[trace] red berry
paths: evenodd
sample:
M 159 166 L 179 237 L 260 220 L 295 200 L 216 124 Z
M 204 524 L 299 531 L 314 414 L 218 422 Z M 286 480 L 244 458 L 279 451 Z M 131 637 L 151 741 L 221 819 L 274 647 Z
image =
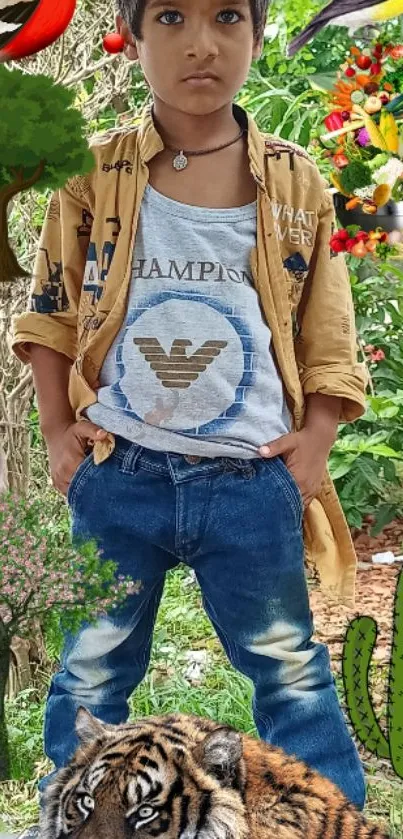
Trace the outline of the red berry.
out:
M 104 50 L 112 54 L 116 54 L 122 52 L 124 47 L 125 42 L 123 38 L 120 34 L 116 33 L 111 33 L 104 36 L 103 41 Z
M 378 58 L 382 56 L 383 48 L 382 44 L 378 43 L 375 46 L 374 51 L 374 55 Z
M 342 111 L 341 114 L 342 119 L 345 121 L 346 121 L 350 119 L 350 112 L 348 111 Z
M 353 77 L 355 75 L 355 71 L 353 67 L 349 66 L 345 71 L 345 75 L 349 77 Z
M 355 237 L 356 241 L 366 241 L 370 238 L 369 237 L 368 233 L 364 231 L 361 231 L 357 233 Z
M 357 67 L 362 70 L 366 70 L 370 67 L 372 62 L 370 57 L 366 55 L 361 55 L 357 57 L 356 62 Z
M 347 230 L 345 229 L 340 229 L 337 233 L 338 238 L 343 241 L 347 241 L 349 238 L 349 234 Z
M 350 238 L 345 242 L 346 249 L 349 253 L 351 250 L 357 242 L 356 238 Z

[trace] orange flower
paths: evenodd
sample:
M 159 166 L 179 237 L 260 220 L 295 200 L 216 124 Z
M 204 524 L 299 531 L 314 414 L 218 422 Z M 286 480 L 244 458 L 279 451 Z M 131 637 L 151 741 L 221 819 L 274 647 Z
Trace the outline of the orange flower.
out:
M 402 58 L 403 58 L 403 44 L 399 44 L 401 45 L 397 45 L 390 47 L 388 47 L 385 52 L 391 56 L 394 60 L 398 60 Z
M 355 197 L 353 198 L 347 202 L 345 206 L 346 210 L 352 210 L 362 203 L 362 201 L 359 197 Z
M 371 78 L 367 75 L 361 74 L 357 74 L 355 78 L 355 79 L 359 86 L 364 87 L 369 83 L 370 79 Z
M 355 79 L 350 82 L 347 82 L 342 79 L 340 79 L 335 83 L 331 98 L 332 105 L 340 108 L 343 110 L 352 110 L 351 93 L 357 90 L 361 90 L 361 86 L 357 84 Z

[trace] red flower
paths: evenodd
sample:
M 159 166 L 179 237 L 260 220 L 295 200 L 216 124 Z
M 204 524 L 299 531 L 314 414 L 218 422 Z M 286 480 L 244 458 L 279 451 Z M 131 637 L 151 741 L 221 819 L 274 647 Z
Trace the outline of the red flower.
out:
M 397 45 L 393 47 L 388 47 L 386 51 L 393 59 L 397 60 L 401 58 L 403 58 L 403 45 Z
M 341 152 L 339 152 L 333 155 L 333 160 L 334 164 L 340 169 L 343 168 L 349 164 L 349 160 L 345 154 Z
M 381 361 L 385 359 L 385 354 L 383 350 L 379 349 L 374 351 L 371 354 L 371 361 L 376 362 L 377 362 Z
M 345 243 L 336 236 L 333 236 L 330 242 L 330 246 L 333 251 L 333 252 L 338 253 L 343 252 L 345 249 Z

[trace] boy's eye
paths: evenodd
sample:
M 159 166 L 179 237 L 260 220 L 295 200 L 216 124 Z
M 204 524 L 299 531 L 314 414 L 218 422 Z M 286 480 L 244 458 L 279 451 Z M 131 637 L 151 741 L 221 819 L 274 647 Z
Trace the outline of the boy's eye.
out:
M 227 9 L 220 12 L 220 14 L 225 15 L 238 15 L 236 16 L 240 19 L 241 17 L 239 13 L 231 9 Z M 228 21 L 228 20 L 225 22 L 230 23 L 235 22 L 233 21 Z
M 161 19 L 165 17 L 180 15 L 180 13 L 176 10 L 167 10 L 160 15 L 157 19 L 167 25 L 165 21 Z M 220 12 L 219 15 L 236 15 L 240 20 L 241 16 L 237 11 L 230 9 L 225 9 Z M 235 23 L 238 21 L 228 20 L 224 23 Z M 175 23 L 178 21 L 173 21 L 172 19 L 167 23 Z
M 167 11 L 163 13 L 156 19 L 159 21 L 166 24 L 166 21 L 163 21 L 162 18 L 166 17 L 171 16 L 171 17 L 179 14 L 179 12 L 175 11 Z M 169 23 L 176 22 L 171 20 L 167 22 Z

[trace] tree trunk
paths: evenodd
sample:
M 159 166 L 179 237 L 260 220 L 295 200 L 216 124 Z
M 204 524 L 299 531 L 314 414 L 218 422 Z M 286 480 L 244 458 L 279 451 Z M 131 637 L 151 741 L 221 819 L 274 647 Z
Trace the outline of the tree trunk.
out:
M 0 189 L 0 283 L 9 282 L 14 282 L 19 278 L 28 277 L 27 272 L 20 266 L 14 253 L 10 245 L 8 235 L 8 222 L 7 213 L 8 197 L 1 194 Z
M 6 685 L 8 680 L 10 656 L 10 646 L 9 639 L 1 620 L 0 621 L 0 782 L 6 780 L 10 780 L 10 759 L 9 752 L 8 735 L 6 723 L 5 706 Z
M 0 283 L 5 282 L 14 282 L 18 279 L 30 276 L 19 264 L 17 259 L 9 243 L 7 207 L 11 199 L 20 193 L 34 186 L 41 178 L 45 168 L 45 161 L 41 160 L 33 174 L 30 178 L 24 179 L 24 170 L 22 166 L 19 170 L 10 169 L 15 179 L 12 183 L 8 184 L 0 189 Z
M 7 459 L 2 442 L 0 437 L 0 496 L 8 491 L 9 485 L 8 478 L 8 474 Z

